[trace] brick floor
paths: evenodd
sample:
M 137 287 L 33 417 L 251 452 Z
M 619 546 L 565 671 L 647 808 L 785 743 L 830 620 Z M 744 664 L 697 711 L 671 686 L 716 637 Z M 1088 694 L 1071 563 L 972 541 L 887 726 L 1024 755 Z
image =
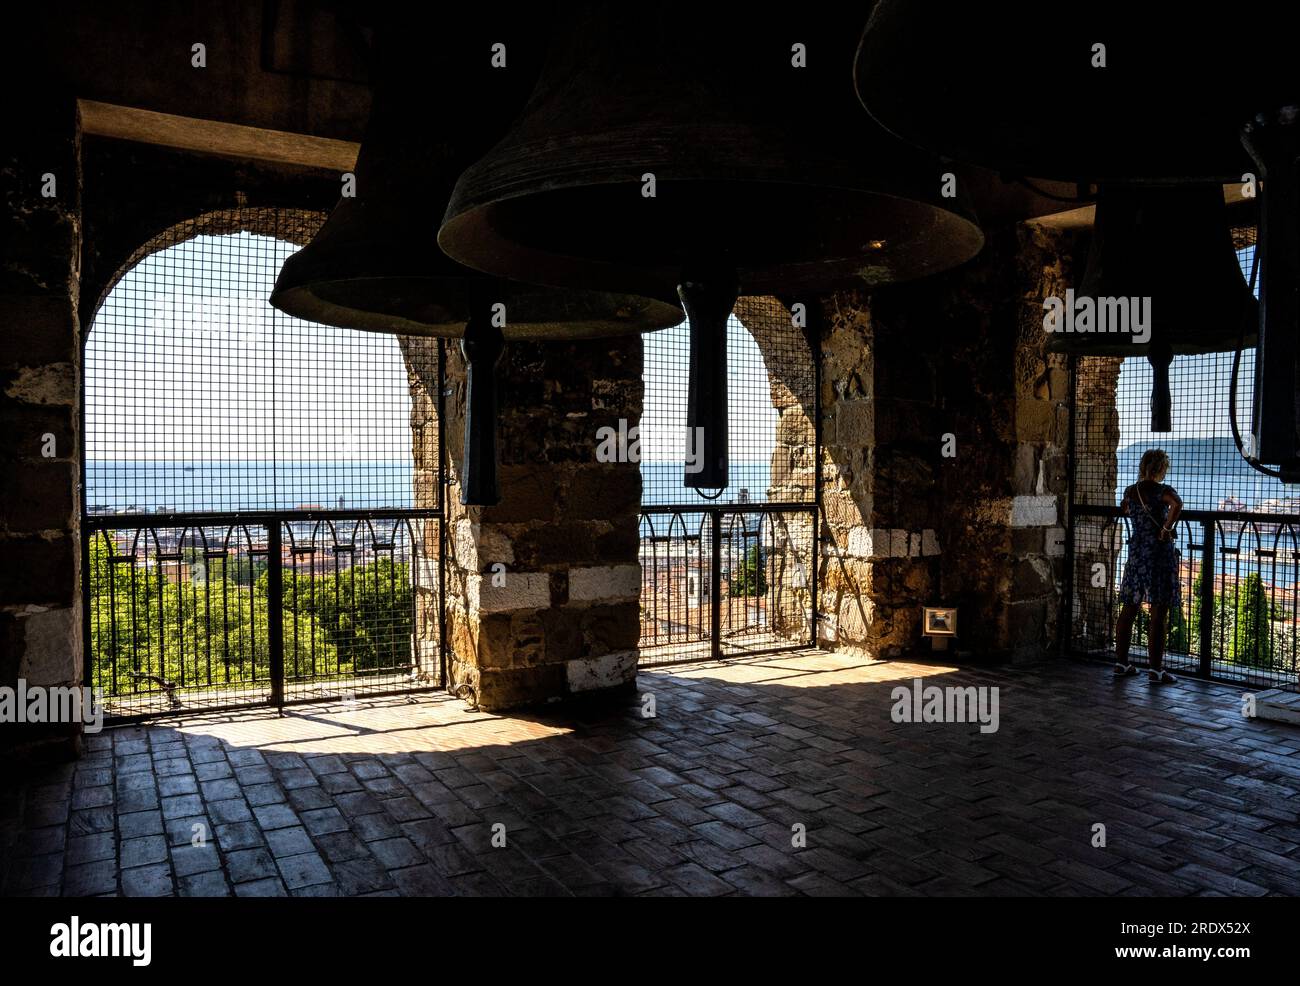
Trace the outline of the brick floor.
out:
M 642 672 L 640 690 L 655 695 L 656 718 L 642 718 L 642 702 L 582 718 L 488 716 L 443 696 L 206 717 L 109 730 L 89 738 L 84 759 L 6 788 L 0 807 L 3 889 L 7 895 L 368 895 L 493 894 L 1247 895 L 1300 894 L 1300 730 L 1241 717 L 1239 690 L 1195 682 L 1155 689 L 1142 678 L 1113 681 L 1105 667 L 1049 662 L 1029 667 L 961 670 L 896 662 L 871 664 L 808 651 L 723 665 L 696 665 Z M 999 687 L 999 730 L 985 735 L 972 723 L 893 723 L 891 689 L 920 675 L 928 684 Z

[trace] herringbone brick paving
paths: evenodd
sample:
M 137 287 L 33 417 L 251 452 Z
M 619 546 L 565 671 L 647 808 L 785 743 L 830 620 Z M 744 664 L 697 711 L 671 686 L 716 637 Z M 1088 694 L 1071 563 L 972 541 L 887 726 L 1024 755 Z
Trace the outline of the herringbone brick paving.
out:
M 3 802 L 4 889 L 8 895 L 429 895 L 433 894 L 886 895 L 1251 895 L 1300 893 L 1300 729 L 1243 718 L 1239 690 L 1194 682 L 1156 688 L 1141 678 L 1113 681 L 1104 667 L 1052 661 L 1021 668 L 962 669 L 895 662 L 870 664 L 839 655 L 806 652 L 722 665 L 696 665 L 641 673 L 641 700 L 597 713 L 502 718 L 465 711 L 464 703 L 443 696 L 342 705 L 165 721 L 89 735 L 84 759 L 7 788 Z M 891 689 L 920 676 L 927 684 L 999 687 L 999 730 L 983 735 L 974 723 L 893 723 Z M 655 717 L 642 717 L 646 694 L 654 697 Z M 1093 845 L 1097 824 L 1105 825 L 1106 846 Z

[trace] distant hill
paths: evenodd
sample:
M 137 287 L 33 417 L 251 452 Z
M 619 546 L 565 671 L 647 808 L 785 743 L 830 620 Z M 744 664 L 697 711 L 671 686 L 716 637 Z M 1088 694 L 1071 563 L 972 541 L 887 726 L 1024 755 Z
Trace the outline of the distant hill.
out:
M 1231 435 L 1218 437 L 1170 439 L 1133 443 L 1118 451 L 1117 501 L 1126 487 L 1137 479 L 1140 457 L 1149 447 L 1163 448 L 1170 457 L 1171 467 L 1164 481 L 1177 489 L 1189 509 L 1218 510 L 1220 501 L 1230 496 L 1242 500 L 1248 510 L 1257 508 L 1261 500 L 1300 494 L 1300 487 L 1285 485 L 1252 469 L 1239 454 Z

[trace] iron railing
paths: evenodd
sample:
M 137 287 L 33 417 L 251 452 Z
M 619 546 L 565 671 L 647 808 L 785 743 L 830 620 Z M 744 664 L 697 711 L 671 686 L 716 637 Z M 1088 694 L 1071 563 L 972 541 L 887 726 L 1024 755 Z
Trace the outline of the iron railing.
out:
M 154 518 L 146 525 L 124 526 L 115 518 L 87 518 L 89 607 L 87 685 L 101 689 L 108 715 L 118 717 L 326 699 L 346 699 L 436 686 L 443 681 L 438 559 L 441 521 L 435 514 L 380 516 L 371 513 L 288 519 L 275 513 Z
M 254 208 L 213 212 L 179 224 L 141 247 L 103 296 L 84 344 L 82 441 L 83 644 L 86 685 L 102 689 L 108 714 L 114 718 L 399 692 L 442 684 L 445 448 L 443 437 L 445 378 L 443 341 L 350 330 L 296 320 L 266 303 L 286 259 L 319 228 L 324 215 Z
M 1184 510 L 1176 527 L 1181 591 L 1180 606 L 1168 616 L 1166 666 L 1184 674 L 1261 686 L 1295 686 L 1300 662 L 1300 515 L 1220 511 Z M 1072 518 L 1074 590 L 1069 601 L 1069 630 L 1074 652 L 1095 656 L 1114 656 L 1114 621 L 1119 610 L 1118 591 L 1127 555 L 1130 522 L 1114 507 L 1075 506 Z M 1144 613 L 1135 626 L 1131 656 L 1138 663 L 1145 663 L 1150 625 Z
M 816 580 L 816 506 L 808 504 L 765 503 L 708 507 L 697 505 L 642 506 L 640 519 L 641 607 L 641 665 L 649 665 L 795 649 L 815 644 Z

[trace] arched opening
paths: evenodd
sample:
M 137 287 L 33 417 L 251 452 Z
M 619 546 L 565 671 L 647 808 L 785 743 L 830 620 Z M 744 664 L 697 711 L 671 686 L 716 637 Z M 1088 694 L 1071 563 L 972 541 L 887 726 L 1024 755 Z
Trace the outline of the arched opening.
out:
M 167 231 L 139 250 L 105 293 L 85 342 L 83 457 L 87 683 L 103 689 L 108 712 L 117 716 L 386 693 L 436 685 L 441 682 L 439 416 L 436 412 L 439 349 L 407 346 L 399 337 L 319 325 L 288 317 L 266 303 L 279 269 L 324 217 L 262 209 L 212 213 Z
M 640 524 L 641 602 L 641 664 L 658 664 L 709 656 L 720 658 L 805 646 L 815 642 L 817 451 L 815 417 L 817 367 L 806 337 L 789 310 L 774 298 L 741 298 L 728 324 L 729 428 L 730 485 L 724 490 L 701 492 L 683 485 L 684 464 L 691 452 L 684 429 L 690 356 L 687 323 L 644 337 L 644 408 L 639 429 L 642 499 Z
M 1163 448 L 1171 459 L 1165 482 L 1176 489 L 1185 504 L 1175 537 L 1179 550 L 1180 605 L 1168 614 L 1165 645 L 1168 665 L 1184 673 L 1261 685 L 1294 685 L 1300 670 L 1300 499 L 1281 479 L 1254 472 L 1239 453 L 1231 430 L 1228 402 L 1236 352 L 1176 356 L 1169 371 L 1173 403 L 1173 432 L 1151 432 L 1148 405 L 1153 373 L 1145 358 L 1079 358 L 1075 385 L 1074 476 L 1071 518 L 1074 557 L 1070 631 L 1075 650 L 1096 654 L 1110 654 L 1132 519 L 1120 516 L 1116 506 L 1128 486 L 1137 480 L 1137 464 L 1147 448 Z M 1248 435 L 1253 401 L 1255 349 L 1244 348 L 1237 371 L 1236 421 L 1241 435 Z M 1254 260 L 1255 228 L 1234 228 L 1239 264 L 1248 278 Z M 1141 661 L 1149 643 L 1149 624 L 1144 614 L 1134 629 L 1135 656 Z

